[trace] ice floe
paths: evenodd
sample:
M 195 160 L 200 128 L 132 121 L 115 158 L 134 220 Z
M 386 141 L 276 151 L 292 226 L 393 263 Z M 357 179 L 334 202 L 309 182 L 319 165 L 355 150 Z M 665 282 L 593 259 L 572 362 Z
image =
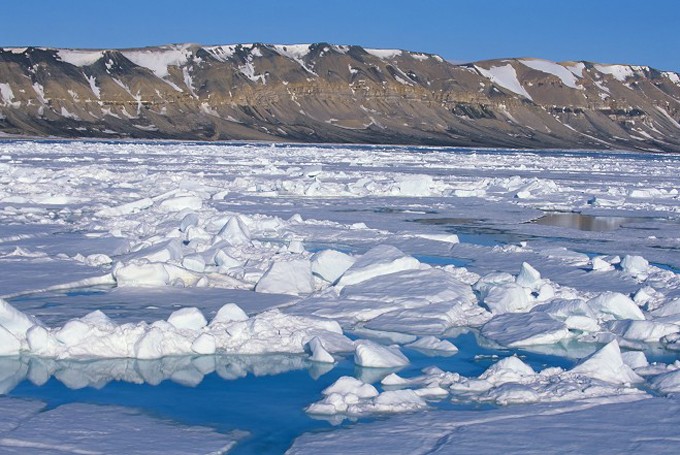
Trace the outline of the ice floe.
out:
M 375 387 L 352 377 L 344 376 L 323 391 L 324 398 L 320 401 L 312 404 L 305 409 L 307 413 L 319 416 L 338 416 L 357 417 L 369 414 L 385 414 L 415 411 L 427 408 L 427 402 L 412 390 L 399 390 L 379 392 Z
M 235 431 L 229 434 L 223 434 L 206 427 L 183 425 L 174 422 L 152 417 L 132 408 L 78 403 L 62 404 L 53 408 L 41 403 L 2 397 L 0 401 L 0 408 L 5 411 L 0 419 L 0 450 L 7 454 L 39 453 L 44 454 L 75 453 L 82 454 L 105 453 L 152 454 L 185 454 L 226 453 L 248 433 Z M 9 413 L 13 416 L 13 422 L 6 418 Z
M 680 407 L 677 401 L 634 395 L 594 398 L 582 401 L 544 404 L 518 405 L 481 412 L 477 410 L 439 410 L 425 413 L 407 414 L 358 425 L 332 432 L 311 432 L 297 438 L 287 454 L 298 455 L 325 453 L 329 455 L 350 453 L 361 454 L 425 453 L 438 452 L 442 453 L 509 454 L 544 453 L 625 453 L 636 451 L 669 455 L 674 453 Z M 542 430 L 537 438 L 537 428 Z
M 409 363 L 408 358 L 395 346 L 385 346 L 366 340 L 356 342 L 354 355 L 355 363 L 360 366 L 378 368 L 390 368 L 403 366 Z
M 29 354 L 51 358 L 125 358 L 154 359 L 169 356 L 193 354 L 253 354 L 276 353 L 304 353 L 307 344 L 313 340 L 317 347 L 313 348 L 315 359 L 328 361 L 328 353 L 355 351 L 354 343 L 344 336 L 338 322 L 315 318 L 287 315 L 275 309 L 248 318 L 235 304 L 226 304 L 209 324 L 198 308 L 183 308 L 172 313 L 166 321 L 117 324 L 98 310 L 83 317 L 70 320 L 61 327 L 49 328 L 19 312 L 6 302 L 2 301 L 0 333 L 2 337 L 3 355 Z

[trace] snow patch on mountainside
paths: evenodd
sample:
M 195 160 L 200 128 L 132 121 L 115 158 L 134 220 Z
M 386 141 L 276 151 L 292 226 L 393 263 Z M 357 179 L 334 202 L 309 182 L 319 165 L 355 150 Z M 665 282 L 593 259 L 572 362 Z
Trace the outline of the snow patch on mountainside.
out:
M 72 65 L 80 67 L 92 65 L 103 56 L 103 51 L 78 50 L 66 49 L 58 50 L 58 55 L 61 60 Z
M 573 72 L 561 65 L 557 63 L 545 60 L 533 59 L 524 59 L 519 61 L 527 67 L 549 74 L 557 76 L 562 82 L 566 86 L 576 89 L 583 89 L 583 87 L 579 85 L 577 78 Z
M 235 54 L 236 45 L 223 45 L 219 46 L 207 46 L 202 48 L 219 61 L 225 62 Z
M 613 76 L 616 79 L 621 82 L 625 82 L 626 78 L 633 77 L 635 73 L 631 67 L 626 65 L 594 65 L 595 69 L 600 72 L 606 74 Z
M 158 78 L 164 78 L 169 75 L 168 66 L 181 66 L 186 64 L 191 53 L 188 45 L 177 46 L 168 46 L 157 49 L 149 50 L 132 50 L 122 52 L 125 57 L 137 65 L 148 69 L 154 73 Z
M 363 48 L 369 54 L 382 59 L 392 59 L 397 57 L 401 55 L 403 51 L 396 49 L 375 49 Z
M 14 98 L 14 95 L 10 85 L 6 83 L 0 83 L 0 97 L 2 98 L 3 104 L 7 105 L 11 104 Z
M 474 65 L 480 74 L 489 79 L 493 83 L 506 89 L 514 93 L 521 95 L 530 100 L 533 100 L 531 96 L 521 84 L 518 79 L 515 69 L 512 65 L 508 64 L 503 66 L 494 66 L 487 70 L 481 67 Z
M 303 59 L 309 54 L 310 50 L 310 44 L 298 44 L 296 45 L 272 45 L 273 49 L 280 55 L 290 59 L 294 61 L 300 65 L 304 70 L 312 74 L 316 75 L 316 73 L 310 68 L 306 64 Z

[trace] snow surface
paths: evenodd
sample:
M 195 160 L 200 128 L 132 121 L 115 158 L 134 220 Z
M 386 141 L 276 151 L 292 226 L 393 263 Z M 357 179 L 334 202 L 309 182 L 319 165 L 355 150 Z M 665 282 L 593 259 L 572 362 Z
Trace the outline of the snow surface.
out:
M 583 87 L 578 84 L 578 77 L 575 72 L 557 63 L 545 60 L 533 59 L 524 59 L 519 61 L 524 65 L 539 71 L 557 76 L 565 86 L 576 89 L 583 89 Z
M 96 51 L 68 49 L 60 49 L 57 53 L 59 58 L 63 61 L 72 65 L 80 67 L 86 66 L 90 66 L 103 57 L 103 51 Z
M 303 59 L 309 54 L 310 50 L 310 44 L 295 44 L 291 45 L 272 45 L 273 49 L 279 54 L 296 62 L 304 69 L 311 74 L 316 75 L 312 68 L 305 63 Z
M 598 454 L 621 453 L 637 453 L 674 454 L 676 449 L 680 407 L 679 402 L 658 398 L 623 400 L 613 400 L 607 398 L 565 403 L 558 405 L 524 405 L 481 413 L 474 411 L 438 411 L 402 416 L 331 432 L 307 434 L 297 439 L 287 455 L 317 454 L 383 454 L 404 453 L 415 454 L 438 453 L 512 454 L 541 453 L 585 453 Z M 536 436 L 540 428 L 540 437 Z
M 477 66 L 474 66 L 480 74 L 488 79 L 493 83 L 512 92 L 520 95 L 530 100 L 533 100 L 531 96 L 521 84 L 517 76 L 515 68 L 510 64 L 500 66 L 494 66 L 488 69 Z
M 153 72 L 158 78 L 164 78 L 169 75 L 168 66 L 181 66 L 185 65 L 192 54 L 188 45 L 173 45 L 171 46 L 165 46 L 157 49 L 141 50 L 131 50 L 123 51 L 122 54 L 136 65 L 146 68 Z
M 332 421 L 381 414 L 427 411 L 433 431 L 455 421 L 440 402 L 519 407 L 508 411 L 481 409 L 474 414 L 481 420 L 506 415 L 509 427 L 522 428 L 517 412 L 530 421 L 550 409 L 579 409 L 614 401 L 625 410 L 615 418 L 630 426 L 625 414 L 641 403 L 664 403 L 650 407 L 673 408 L 680 366 L 680 278 L 677 155 L 571 153 L 421 148 L 329 146 L 5 141 L 0 144 L 0 332 L 0 391 L 11 391 L 25 379 L 39 385 L 53 377 L 70 387 L 95 387 L 108 381 L 199 383 L 207 373 L 236 378 L 241 373 L 227 371 L 221 356 L 282 353 L 295 355 L 287 361 L 242 360 L 237 371 L 287 371 L 308 363 L 331 369 L 344 362 L 358 366 L 354 385 L 320 395 L 316 404 L 305 403 L 310 415 L 324 415 Z M 465 331 L 478 340 L 473 350 L 503 352 L 484 372 L 445 371 L 443 361 L 479 354 L 453 339 Z M 532 222 L 555 211 L 574 221 L 563 225 Z M 525 352 L 548 354 L 544 366 L 524 360 Z M 414 374 L 414 362 L 426 355 L 434 366 Z M 326 434 L 333 442 L 346 430 Z M 662 431 L 659 447 L 668 444 Z M 663 396 L 651 400 L 648 390 Z
M 613 76 L 617 80 L 621 82 L 625 82 L 627 78 L 632 77 L 636 74 L 633 68 L 627 65 L 594 65 L 595 69 L 600 72 L 606 74 Z
M 7 83 L 0 83 L 0 97 L 2 98 L 4 106 L 5 105 L 11 105 L 14 99 L 14 94 L 9 84 Z
M 371 55 L 377 57 L 381 59 L 390 60 L 402 55 L 403 51 L 396 49 L 373 49 L 365 48 L 364 50 Z
M 118 453 L 135 454 L 226 454 L 244 434 L 221 434 L 209 428 L 181 425 L 147 416 L 134 409 L 115 406 L 100 406 L 89 404 L 64 404 L 52 409 L 45 409 L 45 405 L 38 402 L 7 398 L 0 398 L 0 407 L 3 411 L 0 420 L 0 451 L 5 454 L 37 454 L 56 455 L 65 453 L 84 454 Z
M 234 55 L 236 49 L 236 45 L 224 45 L 220 46 L 206 46 L 202 48 L 211 54 L 211 55 L 219 61 L 225 62 Z

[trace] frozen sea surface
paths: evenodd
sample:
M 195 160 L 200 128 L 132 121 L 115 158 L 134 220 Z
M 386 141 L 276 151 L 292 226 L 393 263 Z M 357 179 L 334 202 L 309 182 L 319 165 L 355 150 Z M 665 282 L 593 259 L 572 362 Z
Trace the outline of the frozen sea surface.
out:
M 614 451 L 626 452 L 637 445 L 653 453 L 670 452 L 674 446 L 680 376 L 680 198 L 679 156 L 612 152 L 492 150 L 366 146 L 322 146 L 129 142 L 0 141 L 0 399 L 0 448 L 9 453 L 284 453 L 346 453 L 411 453 L 411 442 L 427 453 L 447 453 L 453 446 L 480 453 L 499 453 L 495 441 L 508 440 L 509 452 L 552 451 L 557 447 L 606 453 L 601 433 L 620 431 Z M 529 428 L 548 428 L 542 445 L 531 448 Z M 120 437 L 137 429 L 160 438 Z M 650 421 L 633 417 L 643 408 Z

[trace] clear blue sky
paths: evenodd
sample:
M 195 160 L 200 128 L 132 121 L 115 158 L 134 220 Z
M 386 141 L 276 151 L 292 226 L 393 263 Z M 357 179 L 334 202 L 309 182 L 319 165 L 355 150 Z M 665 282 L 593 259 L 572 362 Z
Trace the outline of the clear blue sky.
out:
M 3 0 L 1 5 L 0 46 L 22 46 L 29 45 L 96 48 L 133 47 L 182 42 L 221 44 L 254 42 L 277 43 L 306 43 L 323 41 L 338 44 L 357 44 L 369 47 L 399 48 L 436 53 L 450 60 L 467 61 L 504 57 L 534 56 L 555 60 L 586 60 L 602 62 L 644 64 L 663 69 L 680 71 L 680 0 L 372 0 L 315 1 L 307 0 L 213 0 Z

